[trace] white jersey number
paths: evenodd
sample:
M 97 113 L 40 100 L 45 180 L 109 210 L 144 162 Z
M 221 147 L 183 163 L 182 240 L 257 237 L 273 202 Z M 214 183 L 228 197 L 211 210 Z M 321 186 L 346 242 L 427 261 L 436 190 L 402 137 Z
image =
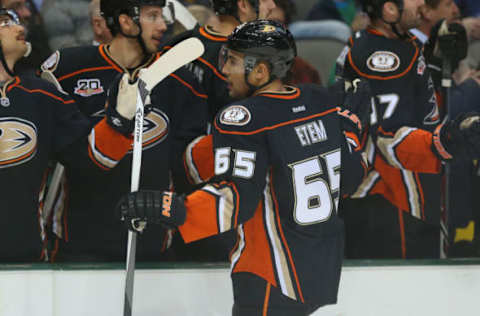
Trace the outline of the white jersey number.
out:
M 336 150 L 329 153 L 324 154 L 320 157 L 316 156 L 289 165 L 292 171 L 293 184 L 295 197 L 294 216 L 296 222 L 301 225 L 310 225 L 326 221 L 329 219 L 332 213 L 334 202 L 337 209 L 338 205 L 338 197 L 333 202 L 332 193 L 339 191 L 340 185 L 340 173 L 341 157 L 340 150 Z M 325 160 L 327 168 L 327 172 L 330 182 L 330 187 L 326 181 L 321 165 L 321 157 Z

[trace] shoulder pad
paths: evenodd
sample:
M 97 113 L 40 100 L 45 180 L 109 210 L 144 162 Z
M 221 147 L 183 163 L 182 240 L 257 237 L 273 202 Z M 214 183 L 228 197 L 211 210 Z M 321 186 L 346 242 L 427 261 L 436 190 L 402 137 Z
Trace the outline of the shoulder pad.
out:
M 359 33 L 361 35 L 352 37 L 351 49 L 347 56 L 350 64 L 355 72 L 361 76 L 373 79 L 385 80 L 397 78 L 407 74 L 420 54 L 420 48 L 414 39 L 408 40 L 397 40 L 389 39 L 383 36 L 364 31 Z
M 40 67 L 41 71 L 49 71 L 54 73 L 57 78 L 65 74 L 71 73 L 80 69 L 84 69 L 85 68 L 103 66 L 105 62 L 101 57 L 99 51 L 99 47 L 91 45 L 92 46 L 72 47 L 55 51 Z

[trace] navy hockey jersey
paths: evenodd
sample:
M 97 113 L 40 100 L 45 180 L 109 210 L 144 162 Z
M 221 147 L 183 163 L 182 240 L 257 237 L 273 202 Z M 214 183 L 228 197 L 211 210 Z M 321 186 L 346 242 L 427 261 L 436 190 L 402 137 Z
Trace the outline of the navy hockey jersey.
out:
M 258 275 L 280 289 L 284 295 L 299 301 L 319 305 L 335 303 L 343 254 L 343 222 L 336 216 L 340 195 L 352 193 L 365 174 L 360 152 L 351 151 L 341 128 L 338 110 L 331 97 L 321 88 L 312 86 L 288 87 L 286 92 L 264 92 L 256 96 L 229 105 L 219 112 L 214 123 L 213 135 L 209 138 L 212 148 L 214 177 L 199 190 L 187 196 L 185 204 L 187 209 L 186 222 L 178 228 L 185 241 L 190 242 L 233 229 L 237 230 L 238 238 L 237 243 L 231 254 L 232 273 L 247 272 Z M 202 166 L 197 160 L 187 167 Z
M 15 78 L 1 87 L 0 126 L 0 196 L 2 216 L 0 223 L 0 238 L 4 241 L 0 255 L 0 262 L 32 262 L 44 258 L 46 241 L 45 224 L 42 220 L 43 216 L 43 186 L 46 180 L 45 173 L 50 159 L 58 159 L 71 168 L 79 171 L 102 174 L 104 169 L 109 169 L 114 167 L 131 146 L 132 141 L 111 129 L 104 120 L 100 122 L 92 129 L 89 121 L 78 109 L 73 99 L 61 93 L 51 84 L 35 78 Z M 99 157 L 108 158 L 110 164 L 102 169 L 98 168 Z
M 181 191 L 187 188 L 181 156 L 188 142 L 205 131 L 207 112 L 206 97 L 191 74 L 186 69 L 181 69 L 169 76 L 153 89 L 151 96 L 152 108 L 144 122 L 142 166 L 140 180 L 140 189 L 171 189 L 174 183 L 177 190 Z M 69 240 L 67 251 L 77 254 L 81 253 L 111 260 L 122 260 L 125 254 L 127 234 L 120 221 L 115 221 L 115 205 L 121 196 L 130 190 L 131 161 L 132 156 L 130 152 L 112 172 L 102 177 L 96 177 L 89 174 L 67 170 L 70 190 L 70 205 L 68 213 L 68 228 L 66 236 Z M 52 71 L 64 90 L 77 100 L 81 111 L 89 116 L 93 123 L 104 116 L 104 106 L 108 88 L 119 75 L 127 71 L 135 75 L 141 68 L 149 65 L 158 58 L 160 54 L 152 56 L 136 69 L 124 69 L 114 61 L 109 52 L 108 45 L 70 48 L 55 52 L 42 66 L 42 70 Z M 142 235 L 137 249 L 140 260 L 147 258 L 157 258 L 165 245 L 161 242 L 165 232 L 149 231 Z
M 377 104 L 372 110 L 371 122 L 373 133 L 368 141 L 366 150 L 370 164 L 374 167 L 353 197 L 363 197 L 369 194 L 381 194 L 394 205 L 420 219 L 429 220 L 433 223 L 439 223 L 439 198 L 440 170 L 441 162 L 432 150 L 432 131 L 441 122 L 433 82 L 427 69 L 425 59 L 422 54 L 421 44 L 412 36 L 404 40 L 389 39 L 375 29 L 370 28 L 365 31 L 358 32 L 349 40 L 349 44 L 341 54 L 337 62 L 337 75 L 350 79 L 360 77 L 368 79 Z M 429 214 L 425 214 L 425 208 L 427 204 L 431 206 Z

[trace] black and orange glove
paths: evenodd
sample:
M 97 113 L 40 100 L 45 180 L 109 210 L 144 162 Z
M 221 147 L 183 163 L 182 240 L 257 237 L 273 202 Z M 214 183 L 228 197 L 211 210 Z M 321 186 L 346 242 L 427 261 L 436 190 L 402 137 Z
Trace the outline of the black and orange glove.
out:
M 465 113 L 459 115 L 455 120 L 447 122 L 438 126 L 433 135 L 433 148 L 435 153 L 443 160 L 449 160 L 453 158 L 458 158 L 472 160 L 480 158 L 480 113 Z
M 178 195 L 173 192 L 167 192 L 148 190 L 140 190 L 140 191 L 129 193 L 122 197 L 118 203 L 116 208 L 120 214 L 120 219 L 124 222 L 128 229 L 133 231 L 142 232 L 148 223 L 155 224 L 161 224 L 169 228 L 174 228 L 181 225 L 185 222 L 186 212 L 184 204 L 184 195 Z

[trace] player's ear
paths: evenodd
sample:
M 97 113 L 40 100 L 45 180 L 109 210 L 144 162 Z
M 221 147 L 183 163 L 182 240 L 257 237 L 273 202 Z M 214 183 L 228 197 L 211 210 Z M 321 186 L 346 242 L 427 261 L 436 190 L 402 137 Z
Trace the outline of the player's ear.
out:
M 253 72 L 255 77 L 254 79 L 259 83 L 267 82 L 269 80 L 270 74 L 270 70 L 266 62 L 259 62 L 255 67 Z
M 126 14 L 120 14 L 118 18 L 120 27 L 123 32 L 128 35 L 136 35 L 138 32 L 138 27 L 134 22 L 131 17 Z
M 384 3 L 382 12 L 383 16 L 384 19 L 388 22 L 393 22 L 397 20 L 398 20 L 398 16 L 399 12 L 398 8 L 396 4 L 390 1 L 388 1 Z

